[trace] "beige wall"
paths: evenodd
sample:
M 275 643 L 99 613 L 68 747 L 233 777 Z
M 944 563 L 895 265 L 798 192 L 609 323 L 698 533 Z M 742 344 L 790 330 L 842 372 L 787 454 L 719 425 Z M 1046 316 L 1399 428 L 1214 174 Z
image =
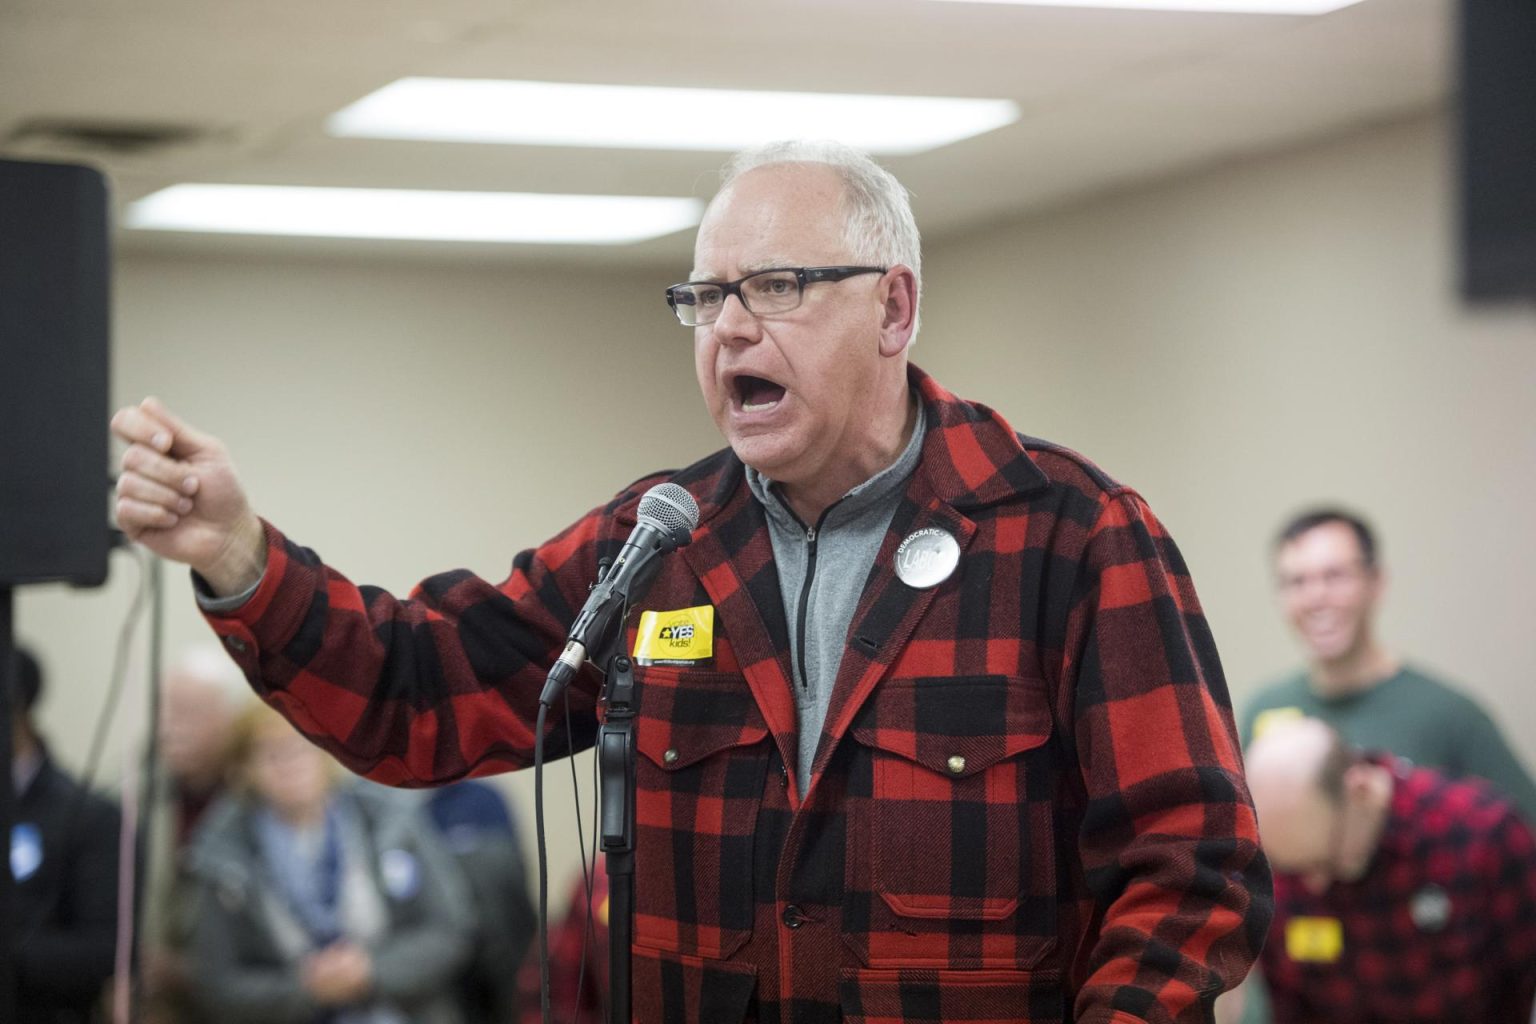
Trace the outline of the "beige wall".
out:
M 1536 316 L 1464 313 L 1453 296 L 1446 124 L 1433 116 L 929 245 L 924 334 L 915 358 L 957 392 L 998 406 L 1019 429 L 1073 445 L 1143 492 L 1180 540 L 1208 608 L 1238 701 L 1295 659 L 1272 608 L 1264 553 L 1269 535 L 1284 513 L 1314 499 L 1345 499 L 1378 521 L 1393 582 L 1383 626 L 1387 641 L 1458 679 L 1490 705 L 1529 763 L 1536 764 L 1536 707 L 1524 696 L 1536 673 L 1527 585 L 1536 574 L 1536 401 Z M 499 579 L 517 547 L 538 541 L 645 470 L 685 463 L 717 443 L 693 385 L 687 333 L 671 323 L 657 296 L 668 273 L 607 272 L 596 294 L 557 272 L 410 264 L 348 265 L 135 257 L 124 260 L 118 279 L 115 393 L 123 402 L 153 391 L 229 443 L 261 510 L 357 579 L 403 589 L 427 573 L 461 564 Z M 108 673 L 114 629 L 126 607 L 133 563 L 119 553 L 108 590 L 84 594 L 43 587 L 19 595 L 18 628 L 50 662 L 54 692 L 42 716 L 66 759 L 78 763 Z M 168 571 L 168 651 L 203 637 L 181 571 Z M 568 802 L 565 770 L 546 781 L 552 816 Z M 530 779 L 509 780 L 531 827 Z M 571 855 L 551 853 L 557 878 Z
M 1378 524 L 1391 579 L 1382 626 L 1385 642 L 1460 681 L 1488 703 L 1529 764 L 1536 767 L 1536 655 L 1529 590 L 1536 566 L 1536 318 L 1529 309 L 1490 314 L 1465 312 L 1454 295 L 1451 139 L 1445 119 L 1427 117 L 1292 153 L 1214 171 L 930 248 L 924 335 L 916 358 L 952 388 L 1005 410 L 1017 428 L 1076 447 L 1143 492 L 1177 538 L 1195 574 L 1238 702 L 1295 661 L 1295 650 L 1274 612 L 1266 556 L 1270 535 L 1283 517 L 1303 504 L 1336 499 L 1358 507 Z

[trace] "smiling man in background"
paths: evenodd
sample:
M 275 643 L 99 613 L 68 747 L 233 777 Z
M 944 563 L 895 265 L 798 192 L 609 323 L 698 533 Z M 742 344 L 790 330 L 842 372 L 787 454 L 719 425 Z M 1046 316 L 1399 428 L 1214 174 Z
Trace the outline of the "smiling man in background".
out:
M 1245 747 L 1277 722 L 1305 715 L 1326 721 L 1356 746 L 1387 751 L 1454 776 L 1476 776 L 1487 780 L 1512 801 L 1528 821 L 1536 822 L 1536 787 L 1486 712 L 1468 696 L 1407 664 L 1377 639 L 1376 620 L 1386 581 L 1374 533 L 1362 518 L 1340 509 L 1320 508 L 1297 515 L 1281 529 L 1274 546 L 1274 569 L 1281 610 L 1307 655 L 1307 668 L 1263 690 L 1246 708 L 1241 729 Z

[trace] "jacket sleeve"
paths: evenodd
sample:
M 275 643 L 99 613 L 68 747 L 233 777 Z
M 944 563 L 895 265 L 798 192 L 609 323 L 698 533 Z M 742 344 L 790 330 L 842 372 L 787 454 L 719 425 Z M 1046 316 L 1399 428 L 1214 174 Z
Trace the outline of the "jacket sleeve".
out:
M 496 586 L 463 570 L 432 576 L 401 600 L 380 589 L 356 585 L 267 523 L 268 564 L 259 588 L 238 610 L 224 614 L 204 613 L 257 692 L 305 734 L 357 774 L 394 786 L 436 785 L 464 777 L 524 767 L 532 762 L 538 698 L 546 673 L 564 644 L 565 629 L 580 607 L 595 572 L 608 514 L 596 511 L 539 548 L 519 553 L 507 580 Z M 589 670 L 578 675 L 569 692 L 577 750 L 591 744 L 597 681 Z M 561 714 L 558 703 L 546 732 L 549 757 L 565 752 L 565 729 L 554 725 Z
M 1085 880 L 1102 917 L 1099 940 L 1089 955 L 1076 1006 L 1077 1020 L 1097 1024 L 1208 1022 L 1216 995 L 1240 982 L 1258 954 L 1273 911 L 1269 868 L 1259 848 L 1256 820 L 1244 778 L 1230 701 L 1213 641 L 1188 574 L 1174 543 L 1138 495 L 1123 488 L 1104 495 L 1089 536 L 1068 625 L 1064 681 L 1070 687 L 1078 765 L 1088 802 L 1079 838 Z

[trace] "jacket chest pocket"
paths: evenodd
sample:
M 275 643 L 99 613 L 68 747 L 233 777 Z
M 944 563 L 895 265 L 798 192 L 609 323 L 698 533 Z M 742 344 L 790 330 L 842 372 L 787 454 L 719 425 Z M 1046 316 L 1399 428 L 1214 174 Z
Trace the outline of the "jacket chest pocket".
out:
M 769 730 L 744 680 L 740 675 L 651 667 L 637 669 L 639 712 L 637 723 L 635 945 L 651 949 L 715 959 L 729 957 L 750 938 L 755 910 L 753 887 L 754 839 L 770 755 Z
M 991 675 L 987 677 L 890 680 L 877 689 L 849 732 L 857 744 L 851 847 L 859 852 L 848 861 L 848 885 L 864 915 L 855 914 L 847 938 L 868 966 L 1028 969 L 1036 965 L 1054 947 L 1057 923 L 1053 806 L 1055 775 L 1050 744 L 1051 720 L 1043 681 Z

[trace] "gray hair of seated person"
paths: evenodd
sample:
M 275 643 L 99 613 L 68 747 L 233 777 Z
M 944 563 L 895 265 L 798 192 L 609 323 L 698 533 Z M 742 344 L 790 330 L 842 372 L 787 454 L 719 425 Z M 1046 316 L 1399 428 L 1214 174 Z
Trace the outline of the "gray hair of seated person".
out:
M 860 150 L 832 140 L 793 140 L 766 144 L 739 152 L 721 169 L 722 193 L 743 173 L 762 167 L 802 163 L 827 165 L 839 174 L 844 185 L 845 207 L 844 238 L 853 260 L 884 266 L 905 265 L 912 270 L 918 294 L 921 290 L 921 239 L 910 204 L 909 191 L 887 170 Z M 918 324 L 915 318 L 912 337 L 915 342 Z
M 207 688 L 217 693 L 232 715 L 244 709 L 254 699 L 254 694 L 241 669 L 218 644 L 211 642 L 200 642 L 187 647 L 166 667 L 165 678 L 174 676 Z

